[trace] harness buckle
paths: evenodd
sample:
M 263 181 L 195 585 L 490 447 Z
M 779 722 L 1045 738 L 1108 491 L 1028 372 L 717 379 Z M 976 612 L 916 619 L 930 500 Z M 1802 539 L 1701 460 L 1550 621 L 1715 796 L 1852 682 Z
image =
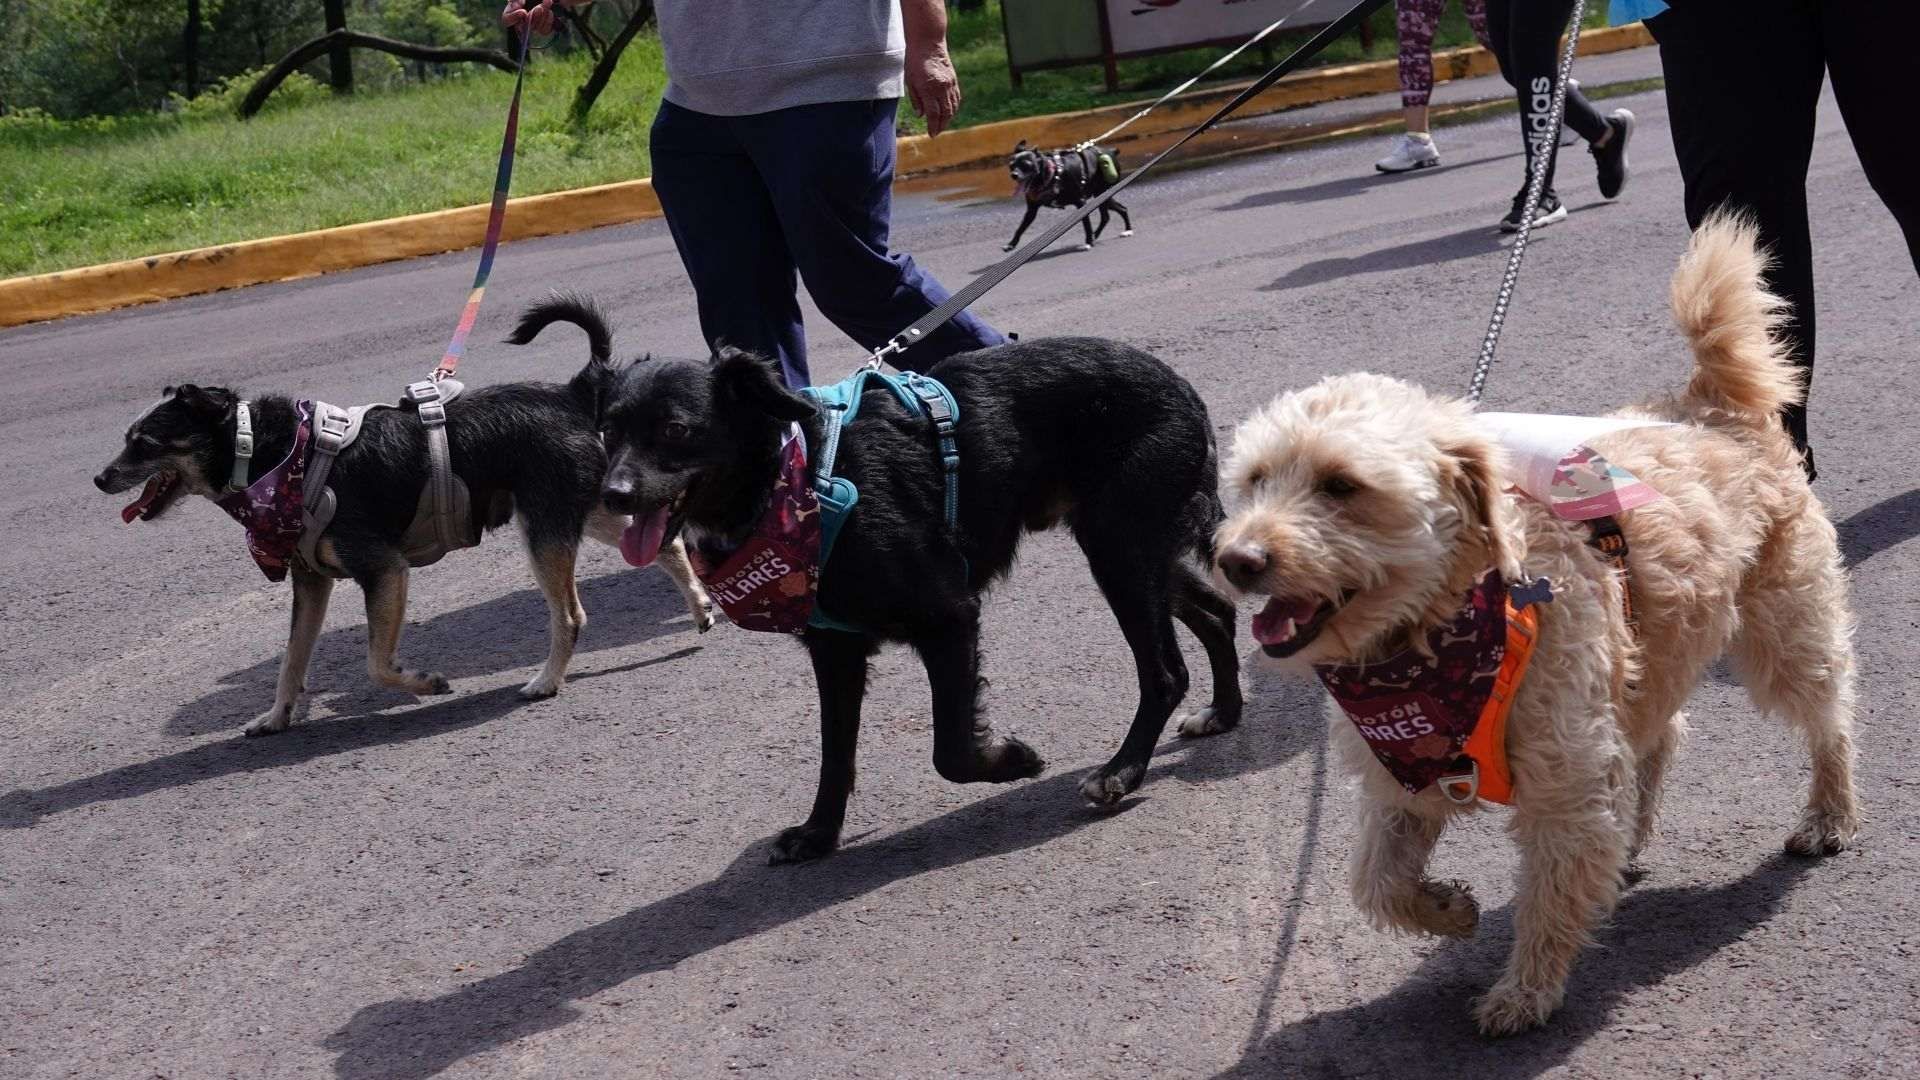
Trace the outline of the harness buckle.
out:
M 1477 800 L 1480 786 L 1480 772 L 1478 763 L 1470 758 L 1463 758 L 1467 766 L 1466 771 L 1444 775 L 1437 778 L 1435 782 L 1441 793 L 1448 801 L 1461 806 L 1471 805 Z M 1465 788 L 1463 793 L 1457 792 L 1456 788 Z
M 421 423 L 425 426 L 432 427 L 443 426 L 446 422 L 446 413 L 438 380 L 430 378 L 410 384 L 405 393 L 406 398 L 415 404 Z

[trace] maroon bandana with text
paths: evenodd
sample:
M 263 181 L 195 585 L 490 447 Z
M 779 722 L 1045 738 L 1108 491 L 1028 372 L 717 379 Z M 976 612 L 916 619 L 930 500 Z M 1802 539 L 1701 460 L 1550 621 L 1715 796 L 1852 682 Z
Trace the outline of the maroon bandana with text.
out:
M 245 488 L 215 500 L 217 504 L 245 527 L 249 552 L 269 581 L 277 582 L 285 578 L 304 529 L 303 504 L 305 475 L 312 424 L 312 402 L 303 400 L 297 404 L 298 419 L 294 444 L 287 458 Z
M 712 556 L 695 545 L 688 550 L 691 563 L 713 599 L 737 626 L 749 630 L 796 634 L 804 632 L 813 613 L 820 574 L 821 528 L 819 500 L 809 481 L 805 441 L 796 425 L 782 444 L 780 469 L 767 508 L 746 541 L 730 553 Z
M 1452 621 L 1429 632 L 1428 644 L 1432 659 L 1411 648 L 1381 662 L 1363 665 L 1314 665 L 1317 675 L 1368 743 L 1375 756 L 1407 791 L 1417 794 L 1439 778 L 1452 772 L 1492 693 L 1506 654 L 1507 584 L 1497 572 L 1489 570 L 1467 594 L 1465 605 Z

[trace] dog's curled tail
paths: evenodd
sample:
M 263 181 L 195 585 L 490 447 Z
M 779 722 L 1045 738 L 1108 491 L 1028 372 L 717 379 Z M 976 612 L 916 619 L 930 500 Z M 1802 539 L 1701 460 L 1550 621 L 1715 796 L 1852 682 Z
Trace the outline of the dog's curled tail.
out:
M 1767 291 L 1761 280 L 1769 258 L 1757 245 L 1757 227 L 1742 215 L 1717 210 L 1696 232 L 1672 279 L 1670 292 L 1674 321 L 1695 352 L 1696 370 L 1686 390 L 1687 400 L 1701 407 L 1722 410 L 1759 425 L 1770 424 L 1784 406 L 1803 400 L 1804 386 L 1775 333 L 1785 317 L 1787 302 Z
M 588 334 L 591 358 L 602 363 L 610 362 L 612 354 L 612 333 L 606 317 L 592 300 L 580 294 L 558 292 L 534 304 L 523 313 L 518 324 L 506 340 L 510 344 L 523 345 L 532 342 L 543 329 L 555 322 L 568 322 L 580 327 Z

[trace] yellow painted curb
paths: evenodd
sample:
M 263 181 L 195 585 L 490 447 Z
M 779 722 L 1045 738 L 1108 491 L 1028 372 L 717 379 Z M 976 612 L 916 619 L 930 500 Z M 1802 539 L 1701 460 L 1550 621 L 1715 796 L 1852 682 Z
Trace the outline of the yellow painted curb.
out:
M 0 281 L 0 328 L 270 282 L 287 280 L 478 246 L 484 238 L 488 207 L 484 204 Z M 1078 112 L 990 123 L 952 131 L 935 138 L 908 136 L 898 140 L 899 170 L 905 175 L 998 159 L 1021 137 L 1041 146 L 1064 146 L 1098 135 L 1136 111 L 1144 101 Z M 513 240 L 573 232 L 656 217 L 662 212 L 649 180 L 644 179 L 511 199 L 502 239 Z M 1398 86 L 1396 61 L 1378 61 L 1311 70 L 1283 80 L 1236 115 L 1253 116 L 1306 105 L 1395 90 Z M 1188 128 L 1248 84 L 1209 89 L 1169 103 L 1129 129 L 1129 138 Z M 1492 74 L 1498 68 L 1487 51 L 1470 47 L 1435 54 L 1436 82 Z M 1643 26 L 1635 24 L 1583 33 L 1581 54 L 1600 54 L 1653 44 Z

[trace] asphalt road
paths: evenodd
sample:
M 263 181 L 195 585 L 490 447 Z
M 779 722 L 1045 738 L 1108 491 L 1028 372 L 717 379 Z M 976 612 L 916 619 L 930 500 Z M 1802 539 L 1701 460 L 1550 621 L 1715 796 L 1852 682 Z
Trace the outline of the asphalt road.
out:
M 455 695 L 417 702 L 367 686 L 357 592 L 340 592 L 314 664 L 312 709 L 284 736 L 243 740 L 238 728 L 269 703 L 289 593 L 263 584 L 224 515 L 192 504 L 156 526 L 126 526 L 87 481 L 162 384 L 188 380 L 354 401 L 387 399 L 437 357 L 471 273 L 471 252 L 0 333 L 0 603 L 0 1076 L 677 1077 L 1913 1076 L 1920 1067 L 1920 818 L 1913 738 L 1920 575 L 1916 344 L 1920 291 L 1890 218 L 1871 195 L 1829 101 L 1812 167 L 1823 339 L 1813 419 L 1827 499 L 1854 569 L 1861 667 L 1861 786 L 1868 819 L 1858 850 L 1814 865 L 1778 854 L 1798 805 L 1803 755 L 1724 678 L 1704 684 L 1647 871 L 1573 975 L 1568 1003 L 1547 1029 L 1497 1043 L 1473 1035 L 1468 1002 L 1494 978 L 1510 940 L 1513 855 L 1494 814 L 1448 835 L 1435 872 L 1472 881 L 1487 913 L 1473 942 L 1440 944 L 1371 932 L 1344 896 L 1350 797 L 1327 766 L 1314 695 L 1306 685 L 1250 669 L 1252 705 L 1239 732 L 1193 745 L 1166 743 L 1140 796 L 1118 815 L 1083 808 L 1074 784 L 1119 743 L 1135 686 L 1124 644 L 1067 540 L 1040 537 L 989 606 L 986 666 L 997 724 L 1040 748 L 1050 773 L 1006 788 L 949 786 L 932 772 L 925 681 L 908 653 L 877 662 L 846 848 L 823 864 L 766 867 L 770 835 L 805 815 L 817 759 L 812 682 L 796 646 L 724 627 L 696 637 L 665 580 L 594 549 L 582 569 L 590 624 L 565 693 L 535 706 L 513 698 L 544 652 L 545 615 L 514 540 L 505 536 L 416 575 L 404 656 L 453 678 Z M 1130 197 L 1139 236 L 1037 261 L 986 300 L 984 314 L 1023 335 L 1100 333 L 1154 350 L 1192 378 L 1223 433 L 1256 402 L 1327 372 L 1368 367 L 1449 389 L 1465 385 L 1504 254 L 1492 227 L 1520 178 L 1512 119 L 1442 130 L 1448 168 L 1402 180 L 1375 178 L 1376 140 L 1240 159 L 1140 184 Z M 1676 385 L 1689 364 L 1665 316 L 1665 282 L 1685 237 L 1661 97 L 1640 93 L 1635 180 L 1617 204 L 1598 200 L 1584 153 L 1567 152 L 1562 189 L 1572 219 L 1537 235 L 1488 395 L 1494 408 L 1587 413 Z M 498 339 L 517 309 L 556 284 L 593 291 L 618 315 L 624 351 L 696 352 L 691 298 L 665 230 L 657 222 L 505 248 L 477 339 Z M 992 262 L 1019 214 L 1011 203 L 910 196 L 898 208 L 896 238 L 953 285 Z M 584 360 L 580 339 L 557 331 L 529 349 L 479 344 L 466 366 L 474 381 L 565 377 Z M 816 318 L 816 374 L 837 378 L 859 355 Z

